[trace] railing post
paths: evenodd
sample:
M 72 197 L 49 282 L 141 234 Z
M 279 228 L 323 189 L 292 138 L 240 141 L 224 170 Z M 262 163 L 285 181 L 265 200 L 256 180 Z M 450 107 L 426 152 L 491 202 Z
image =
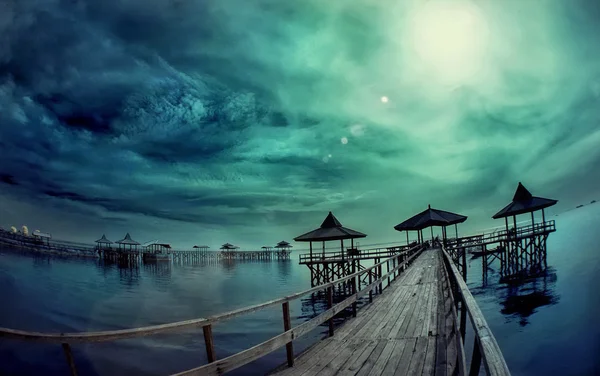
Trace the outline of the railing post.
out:
M 327 289 L 327 297 L 328 309 L 331 309 L 333 305 L 333 290 L 331 286 L 330 285 Z M 333 316 L 332 318 L 328 320 L 329 328 L 329 335 L 330 337 L 334 335 L 334 327 Z
M 389 273 L 390 271 L 389 258 L 386 262 L 386 274 L 388 274 L 387 281 L 387 287 L 389 287 L 390 283 L 390 278 Z
M 373 300 L 373 287 L 371 286 L 372 282 L 373 269 L 370 269 L 368 273 L 368 279 L 370 288 L 369 293 L 369 302 L 372 302 Z
M 357 293 L 357 290 L 356 277 L 353 277 L 352 280 L 352 293 L 353 295 Z M 357 305 L 356 301 L 355 301 L 352 306 L 352 311 L 353 317 L 356 317 L 357 311 Z M 352 272 L 353 274 L 356 273 L 356 260 L 353 260 L 352 265 Z
M 477 376 L 479 373 L 481 362 L 481 354 L 479 345 L 477 337 L 475 337 L 472 357 L 470 369 L 469 374 L 469 376 Z
M 463 248 L 462 253 L 462 265 L 463 279 L 466 283 L 467 281 L 467 249 L 465 248 Z
M 203 333 L 205 341 L 205 344 L 208 362 L 211 363 L 215 361 L 216 361 L 216 357 L 214 347 L 212 331 L 212 327 L 209 323 L 209 325 L 203 326 Z
M 285 301 L 282 305 L 284 328 L 285 331 L 291 330 L 291 323 L 289 307 L 289 302 Z M 293 367 L 294 363 L 293 342 L 290 340 L 286 345 L 287 362 L 289 367 Z
M 379 287 L 379 294 L 381 294 L 383 289 L 382 272 L 382 267 L 380 264 L 378 267 L 378 279 L 380 280 Z M 380 262 L 379 260 L 378 263 Z
M 466 317 L 467 313 L 466 306 L 464 299 L 464 298 L 461 294 L 461 304 L 460 325 L 460 331 L 462 338 L 463 344 L 465 340 L 466 326 Z
M 69 365 L 70 373 L 72 376 L 76 376 L 77 374 L 73 356 L 71 350 L 70 345 L 67 343 L 62 343 L 62 347 L 68 364 Z

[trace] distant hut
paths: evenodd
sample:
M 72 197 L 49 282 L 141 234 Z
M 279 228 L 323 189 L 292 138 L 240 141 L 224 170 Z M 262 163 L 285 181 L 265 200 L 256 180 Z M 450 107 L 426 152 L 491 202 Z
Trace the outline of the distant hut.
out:
M 27 236 L 29 236 L 29 231 L 27 226 L 23 225 L 22 228 L 22 235 Z
M 409 231 L 417 231 L 418 239 L 418 243 L 423 243 L 423 237 L 422 230 L 429 227 L 431 230 L 431 237 L 433 243 L 433 226 L 437 226 L 442 227 L 443 239 L 446 240 L 447 236 L 446 226 L 454 225 L 455 229 L 455 235 L 458 239 L 458 233 L 457 224 L 465 222 L 468 217 L 462 215 L 437 209 L 432 209 L 430 204 L 428 208 L 422 212 L 417 214 L 394 227 L 395 230 L 400 231 L 406 231 L 407 245 L 409 244 Z
M 199 245 L 195 245 L 191 248 L 195 251 L 198 251 L 203 254 L 207 254 L 210 247 L 206 245 L 198 246 Z
M 111 244 L 113 244 L 113 242 L 107 239 L 104 233 L 101 238 L 95 241 L 96 244 L 97 242 L 97 246 L 98 250 L 109 249 L 111 248 Z
M 504 218 L 507 233 L 510 233 L 509 228 L 508 217 L 513 217 L 513 232 L 517 233 L 517 224 L 516 219 L 517 215 L 531 213 L 532 228 L 535 230 L 535 219 L 534 212 L 541 210 L 542 218 L 542 224 L 539 226 L 543 231 L 546 223 L 544 209 L 552 206 L 556 204 L 558 200 L 551 199 L 533 196 L 524 186 L 520 181 L 511 202 L 492 217 L 494 219 Z
M 225 243 L 219 248 L 222 250 L 234 250 L 240 248 L 229 243 Z
M 291 252 L 291 248 L 294 247 L 289 243 L 285 241 L 281 241 L 277 243 L 277 244 L 274 248 L 278 249 L 278 250 L 287 252 Z
M 136 241 L 132 239 L 129 233 L 128 232 L 124 238 L 116 242 L 119 246 L 119 250 L 123 249 L 124 250 L 137 250 L 137 246 L 141 244 Z M 123 248 L 120 247 L 123 246 Z
M 359 238 L 363 238 L 367 236 L 366 234 L 344 227 L 330 211 L 329 213 L 319 228 L 294 238 L 294 241 L 301 242 L 309 242 L 310 250 L 310 257 L 312 260 L 313 250 L 312 242 L 322 242 L 322 251 L 323 259 L 325 256 L 325 241 L 333 241 L 340 240 L 341 251 L 344 252 L 344 240 L 349 239 L 351 240 L 351 249 L 354 250 L 354 239 Z
M 35 230 L 33 233 L 33 237 L 38 241 L 42 243 L 46 243 L 46 245 L 49 245 L 49 242 L 52 237 L 51 234 L 47 233 L 40 232 L 39 230 Z
M 148 242 L 144 244 L 145 251 L 154 254 L 160 253 L 164 253 L 168 254 L 169 252 L 172 248 L 170 244 L 169 243 L 161 242 L 157 240 L 153 240 L 155 241 Z
M 15 226 L 11 226 L 10 231 L 11 233 L 16 234 L 17 234 L 18 231 L 17 230 Z

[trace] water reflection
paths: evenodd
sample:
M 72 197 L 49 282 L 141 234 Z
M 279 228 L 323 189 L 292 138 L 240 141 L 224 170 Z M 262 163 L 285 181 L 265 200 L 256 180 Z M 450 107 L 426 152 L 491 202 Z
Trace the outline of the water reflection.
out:
M 497 289 L 500 294 L 500 302 L 502 306 L 501 313 L 510 317 L 518 318 L 520 326 L 525 326 L 529 324 L 529 317 L 536 312 L 539 307 L 557 304 L 559 300 L 559 296 L 555 291 L 557 277 L 556 272 L 553 268 L 548 268 L 546 271 L 536 276 L 531 276 L 528 278 L 515 282 L 508 283 Z

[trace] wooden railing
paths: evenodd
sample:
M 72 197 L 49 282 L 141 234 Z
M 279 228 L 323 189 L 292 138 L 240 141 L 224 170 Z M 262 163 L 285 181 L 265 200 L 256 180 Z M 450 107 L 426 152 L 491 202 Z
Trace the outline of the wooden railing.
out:
M 373 290 L 381 292 L 384 286 L 384 280 L 395 280 L 399 275 L 424 249 L 417 246 L 374 265 L 334 281 L 284 297 L 256 305 L 205 318 L 201 318 L 159 325 L 113 331 L 70 333 L 42 333 L 0 328 L 0 338 L 36 342 L 61 344 L 72 376 L 77 374 L 74 358 L 71 349 L 71 344 L 78 343 L 105 342 L 140 337 L 186 329 L 202 327 L 205 342 L 208 364 L 182 372 L 176 375 L 219 375 L 238 368 L 285 346 L 288 366 L 294 366 L 293 340 L 306 334 L 318 326 L 328 321 L 330 337 L 334 335 L 333 317 L 352 305 L 354 317 L 356 314 L 356 302 L 367 293 L 372 301 Z M 282 308 L 284 332 L 268 340 L 253 347 L 225 358 L 218 360 L 214 348 L 212 326 L 217 323 L 280 304 Z M 328 309 L 317 316 L 293 328 L 291 326 L 289 302 L 323 289 L 327 292 Z M 349 283 L 352 293 L 339 303 L 333 305 L 333 288 L 340 283 Z M 360 277 L 367 272 L 371 277 L 375 269 L 379 270 L 379 277 L 361 289 Z M 384 264 L 387 268 L 387 274 L 381 273 Z M 400 263 L 400 257 L 407 257 Z
M 445 269 L 447 273 L 452 286 L 451 290 L 452 298 L 457 308 L 460 302 L 460 319 L 459 330 L 464 344 L 466 329 L 466 319 L 468 314 L 475 335 L 472 357 L 470 365 L 469 375 L 473 376 L 479 373 L 482 362 L 487 374 L 491 376 L 504 376 L 511 375 L 501 350 L 478 305 L 468 288 L 459 271 L 452 261 L 451 257 L 446 251 L 442 244 L 442 250 Z
M 485 244 L 499 243 L 504 241 L 528 237 L 535 235 L 545 234 L 556 231 L 555 223 L 554 219 L 549 221 L 537 223 L 517 228 L 517 231 L 511 230 L 507 231 L 505 230 L 495 231 L 491 233 L 485 233 L 480 235 L 476 235 L 458 238 L 451 238 L 446 240 L 446 244 L 449 246 L 475 246 Z
M 308 253 L 299 254 L 299 262 L 301 263 L 322 262 L 340 260 L 353 260 L 362 259 L 385 258 L 391 257 L 410 248 L 406 245 L 399 245 L 397 246 L 382 248 L 360 249 L 349 249 L 342 251 L 327 252 L 323 253 L 315 249 L 312 254 Z M 409 245 L 413 247 L 417 246 L 417 243 Z

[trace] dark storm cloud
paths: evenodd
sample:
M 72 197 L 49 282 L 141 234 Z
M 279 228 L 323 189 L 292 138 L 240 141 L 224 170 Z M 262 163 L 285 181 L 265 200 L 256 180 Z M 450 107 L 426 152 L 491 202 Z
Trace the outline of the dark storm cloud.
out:
M 328 210 L 342 209 L 359 216 L 358 224 L 371 225 L 373 217 L 391 221 L 436 200 L 457 211 L 505 196 L 522 176 L 558 195 L 565 189 L 563 181 L 573 174 L 571 162 L 583 173 L 597 166 L 598 112 L 594 110 L 600 96 L 600 76 L 594 66 L 593 38 L 577 38 L 594 27 L 581 20 L 579 32 L 558 21 L 563 7 L 506 2 L 498 11 L 498 25 L 504 18 L 521 23 L 520 33 L 510 29 L 499 43 L 493 42 L 491 73 L 479 81 L 456 83 L 452 90 L 434 80 L 438 72 L 425 72 L 406 49 L 412 2 L 277 1 L 47 0 L 12 0 L 0 4 L 0 187 L 10 187 L 10 197 L 44 203 L 58 210 L 103 218 L 116 218 L 133 226 L 150 218 L 185 223 L 247 227 L 254 223 L 266 228 L 297 228 L 299 220 L 317 223 Z M 573 11 L 573 17 L 583 20 L 592 16 Z

